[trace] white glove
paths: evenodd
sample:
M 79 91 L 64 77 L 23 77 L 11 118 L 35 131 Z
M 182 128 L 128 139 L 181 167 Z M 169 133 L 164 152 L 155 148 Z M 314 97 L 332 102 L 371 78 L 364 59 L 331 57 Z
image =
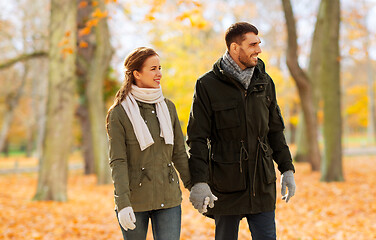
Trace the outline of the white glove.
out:
M 286 200 L 286 204 L 288 202 L 291 197 L 295 195 L 296 184 L 295 183 L 293 172 L 292 170 L 287 170 L 289 171 L 284 172 L 281 177 L 281 190 L 282 200 Z M 286 194 L 286 186 L 288 189 L 288 194 Z
M 128 207 L 121 209 L 119 213 L 118 214 L 118 218 L 121 225 L 127 232 L 128 229 L 132 230 L 136 228 L 136 226 L 134 223 L 136 222 L 136 218 L 134 213 L 132 207 Z

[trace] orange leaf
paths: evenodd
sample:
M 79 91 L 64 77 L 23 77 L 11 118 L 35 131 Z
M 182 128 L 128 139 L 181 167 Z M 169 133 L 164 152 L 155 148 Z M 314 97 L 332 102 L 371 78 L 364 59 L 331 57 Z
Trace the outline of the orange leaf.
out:
M 72 54 L 73 53 L 73 49 L 71 48 L 63 48 L 62 51 L 63 55 L 64 53 L 64 58 L 66 54 Z
M 98 5 L 98 1 L 93 1 L 92 4 L 93 8 L 94 7 Z
M 97 9 L 92 13 L 92 15 L 95 19 L 95 17 L 99 18 L 103 18 L 107 16 L 107 11 L 102 12 L 99 8 L 95 8 Z
M 82 36 L 90 34 L 91 30 L 91 27 L 86 27 L 80 30 L 79 31 L 79 36 Z
M 58 43 L 58 47 L 61 47 L 69 43 L 69 40 L 65 38 Z
M 90 27 L 97 26 L 97 25 L 99 21 L 99 19 L 95 18 L 97 19 L 92 19 L 86 22 L 86 27 Z
M 79 8 L 83 8 L 87 6 L 88 4 L 88 2 L 84 1 L 82 3 L 81 1 L 78 7 Z
M 71 33 L 70 31 L 66 31 L 65 33 L 65 37 L 69 37 Z
M 87 48 L 88 47 L 88 43 L 84 41 L 80 41 L 79 46 L 81 48 Z

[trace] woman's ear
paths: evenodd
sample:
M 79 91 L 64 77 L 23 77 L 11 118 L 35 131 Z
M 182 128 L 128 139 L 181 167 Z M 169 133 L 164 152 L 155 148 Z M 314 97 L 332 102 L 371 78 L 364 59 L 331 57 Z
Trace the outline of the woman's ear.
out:
M 140 77 L 140 73 L 136 70 L 135 69 L 132 73 L 134 77 L 134 78 L 138 80 Z

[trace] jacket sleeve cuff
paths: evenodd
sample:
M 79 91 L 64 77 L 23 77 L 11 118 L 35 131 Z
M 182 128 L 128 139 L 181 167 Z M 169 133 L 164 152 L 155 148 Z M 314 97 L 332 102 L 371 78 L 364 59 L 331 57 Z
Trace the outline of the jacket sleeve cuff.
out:
M 280 172 L 282 174 L 287 171 L 290 170 L 294 171 L 292 172 L 295 173 L 295 169 L 293 164 L 291 163 L 293 162 L 288 162 L 278 165 L 278 169 Z
M 115 202 L 117 211 L 119 211 L 124 208 L 127 207 L 131 206 L 131 204 L 129 198 L 125 193 L 124 195 L 118 196 L 120 195 L 115 195 Z

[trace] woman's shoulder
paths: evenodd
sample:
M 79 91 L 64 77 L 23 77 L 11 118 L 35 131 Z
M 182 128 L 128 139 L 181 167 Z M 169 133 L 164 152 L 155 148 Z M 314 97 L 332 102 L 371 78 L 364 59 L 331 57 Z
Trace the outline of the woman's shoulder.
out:
M 166 98 L 165 97 L 165 101 L 169 109 L 175 110 L 176 109 L 175 105 L 170 99 Z
M 174 104 L 170 99 L 166 98 L 164 98 L 165 101 L 167 105 L 174 105 Z
M 125 111 L 121 105 L 122 104 L 118 104 L 116 105 L 109 110 L 109 115 L 112 115 L 119 116 L 126 113 L 125 112 Z

